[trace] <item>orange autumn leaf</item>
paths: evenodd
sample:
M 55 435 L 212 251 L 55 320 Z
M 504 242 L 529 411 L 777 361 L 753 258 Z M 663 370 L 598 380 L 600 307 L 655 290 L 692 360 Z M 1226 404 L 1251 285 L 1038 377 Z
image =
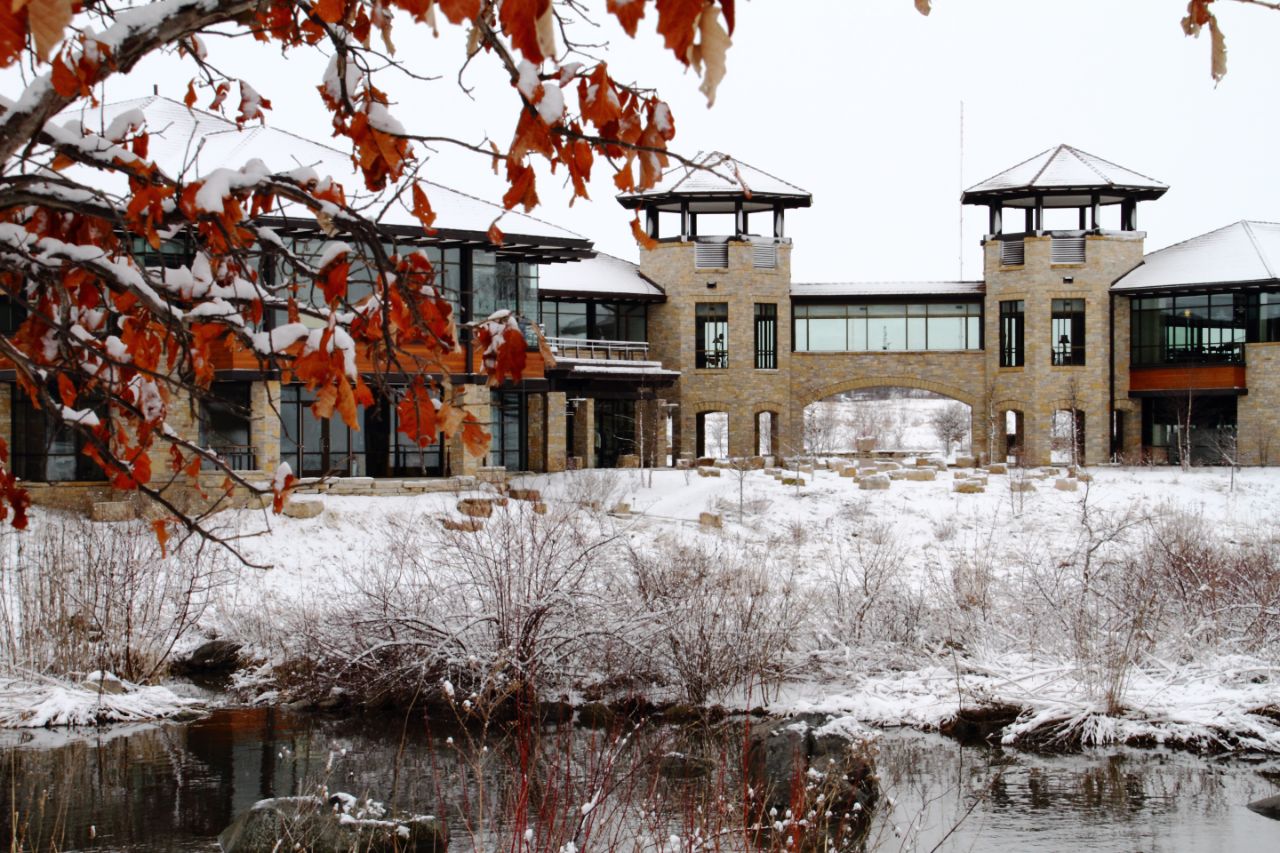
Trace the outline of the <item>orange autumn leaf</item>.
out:
M 436 213 L 432 210 L 427 196 L 419 183 L 415 182 L 412 191 L 413 203 L 411 213 L 422 225 L 425 233 L 429 235 L 434 234 L 435 230 L 432 226 L 436 218 Z
M 442 12 L 451 23 L 458 24 L 475 18 L 481 13 L 481 0 L 438 0 L 438 4 Z
M 541 63 L 543 59 L 554 54 L 554 44 L 548 44 L 547 31 L 549 22 L 545 20 L 551 15 L 551 0 L 504 0 L 499 9 L 499 20 L 503 32 L 509 36 L 513 46 L 535 65 Z
M 607 0 L 606 9 L 617 17 L 626 33 L 633 38 L 636 36 L 639 21 L 644 15 L 645 0 Z
M 344 0 L 319 0 L 313 7 L 316 15 L 323 21 L 330 24 L 335 24 L 344 19 L 345 4 Z
M 631 221 L 631 228 L 633 235 L 638 243 L 647 250 L 655 249 L 658 245 L 658 241 L 648 234 L 641 223 L 638 215 Z
M 504 233 L 500 230 L 497 224 L 497 219 L 490 226 L 486 233 L 486 235 L 490 243 L 495 246 L 502 246 L 505 237 Z
M 21 54 L 26 42 L 26 26 L 27 12 L 25 8 L 15 11 L 10 3 L 0 2 L 0 67 L 6 67 L 12 64 Z
M 328 305 L 333 306 L 339 303 L 347 294 L 349 269 L 350 264 L 346 258 L 346 252 L 342 252 L 320 270 L 318 280 Z
M 190 80 L 188 84 L 187 92 L 183 100 L 183 102 L 189 109 L 193 107 L 197 99 L 197 95 L 195 89 L 194 80 Z
M 482 428 L 472 415 L 468 413 L 461 431 L 464 448 L 469 455 L 478 457 L 483 455 L 487 452 L 490 445 L 491 437 L 489 433 Z
M 30 0 L 26 5 L 28 16 L 28 23 L 37 57 L 42 60 L 47 61 L 53 49 L 62 39 L 67 26 L 71 23 L 73 2 L 69 0 Z
M 167 556 L 167 543 L 170 537 L 169 528 L 169 521 L 166 519 L 156 519 L 151 522 L 151 526 L 161 549 L 162 558 Z
M 503 204 L 508 210 L 522 204 L 526 213 L 538 205 L 539 201 L 536 190 L 536 182 L 534 169 L 530 166 L 508 159 L 507 172 L 510 187 L 503 197 Z
M 348 428 L 359 432 L 360 426 L 358 416 L 358 409 L 352 387 L 345 379 L 341 379 L 336 383 L 337 393 L 337 411 Z
M 664 37 L 665 46 L 669 48 L 682 63 L 688 64 L 690 50 L 694 41 L 696 28 L 704 6 L 704 0 L 655 0 L 658 17 L 657 31 Z
M 398 430 L 419 447 L 424 447 L 436 441 L 439 431 L 436 405 L 420 377 L 415 379 L 397 405 Z

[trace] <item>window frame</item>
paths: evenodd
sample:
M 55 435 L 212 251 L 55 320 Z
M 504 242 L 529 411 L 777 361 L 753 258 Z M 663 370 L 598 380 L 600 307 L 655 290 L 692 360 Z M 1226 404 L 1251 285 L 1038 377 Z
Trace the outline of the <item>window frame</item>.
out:
M 1025 365 L 1025 300 L 1000 300 L 998 307 L 998 339 L 999 367 L 1004 368 L 1021 367 Z

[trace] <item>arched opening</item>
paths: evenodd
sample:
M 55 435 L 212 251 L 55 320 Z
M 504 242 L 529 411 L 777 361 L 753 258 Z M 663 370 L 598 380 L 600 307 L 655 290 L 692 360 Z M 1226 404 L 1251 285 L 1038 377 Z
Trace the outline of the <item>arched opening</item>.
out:
M 1007 410 L 1004 414 L 1004 427 L 1005 461 L 1011 464 L 1019 464 L 1022 458 L 1025 446 L 1025 422 L 1024 413 L 1019 410 Z
M 777 420 L 777 413 L 769 411 L 758 412 L 755 418 L 755 445 L 756 455 L 763 456 L 775 455 L 774 445 Z
M 697 456 L 701 458 L 727 458 L 729 436 L 728 413 L 723 411 L 700 412 L 696 417 L 696 446 Z
M 972 410 L 969 404 L 930 390 L 895 386 L 876 386 L 839 393 L 810 404 L 804 411 L 804 446 L 807 453 L 818 455 L 876 451 L 952 456 L 969 452 L 972 446 Z
M 1069 408 L 1055 410 L 1051 427 L 1050 462 L 1056 464 L 1078 465 L 1085 464 L 1085 414 L 1082 410 Z

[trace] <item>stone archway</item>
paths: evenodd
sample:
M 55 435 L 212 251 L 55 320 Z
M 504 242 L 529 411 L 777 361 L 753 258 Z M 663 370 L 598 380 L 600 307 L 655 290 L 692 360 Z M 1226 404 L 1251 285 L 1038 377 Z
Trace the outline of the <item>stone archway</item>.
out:
M 811 404 L 821 402 L 838 395 L 860 390 L 876 388 L 901 388 L 925 391 L 944 397 L 962 404 L 969 409 L 971 454 L 985 460 L 988 450 L 989 418 L 983 394 L 956 385 L 924 379 L 913 375 L 891 374 L 880 374 L 872 376 L 862 376 L 837 382 L 820 385 L 795 399 L 790 411 L 792 435 L 804 435 L 806 410 Z

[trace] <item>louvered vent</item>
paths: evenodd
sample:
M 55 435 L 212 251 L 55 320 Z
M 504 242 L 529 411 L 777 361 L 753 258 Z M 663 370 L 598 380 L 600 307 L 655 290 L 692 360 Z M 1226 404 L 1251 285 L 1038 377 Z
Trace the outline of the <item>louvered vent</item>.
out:
M 1051 246 L 1051 264 L 1080 264 L 1085 262 L 1085 237 L 1065 237 L 1053 236 Z
M 777 265 L 777 248 L 776 244 L 770 243 L 754 243 L 752 247 L 753 264 L 754 268 L 761 269 L 776 269 Z
M 700 243 L 695 243 L 695 269 L 728 268 L 728 243 Z
M 1025 255 L 1024 241 L 1020 239 L 1002 241 L 1001 246 L 1001 265 L 1020 265 L 1024 263 Z

